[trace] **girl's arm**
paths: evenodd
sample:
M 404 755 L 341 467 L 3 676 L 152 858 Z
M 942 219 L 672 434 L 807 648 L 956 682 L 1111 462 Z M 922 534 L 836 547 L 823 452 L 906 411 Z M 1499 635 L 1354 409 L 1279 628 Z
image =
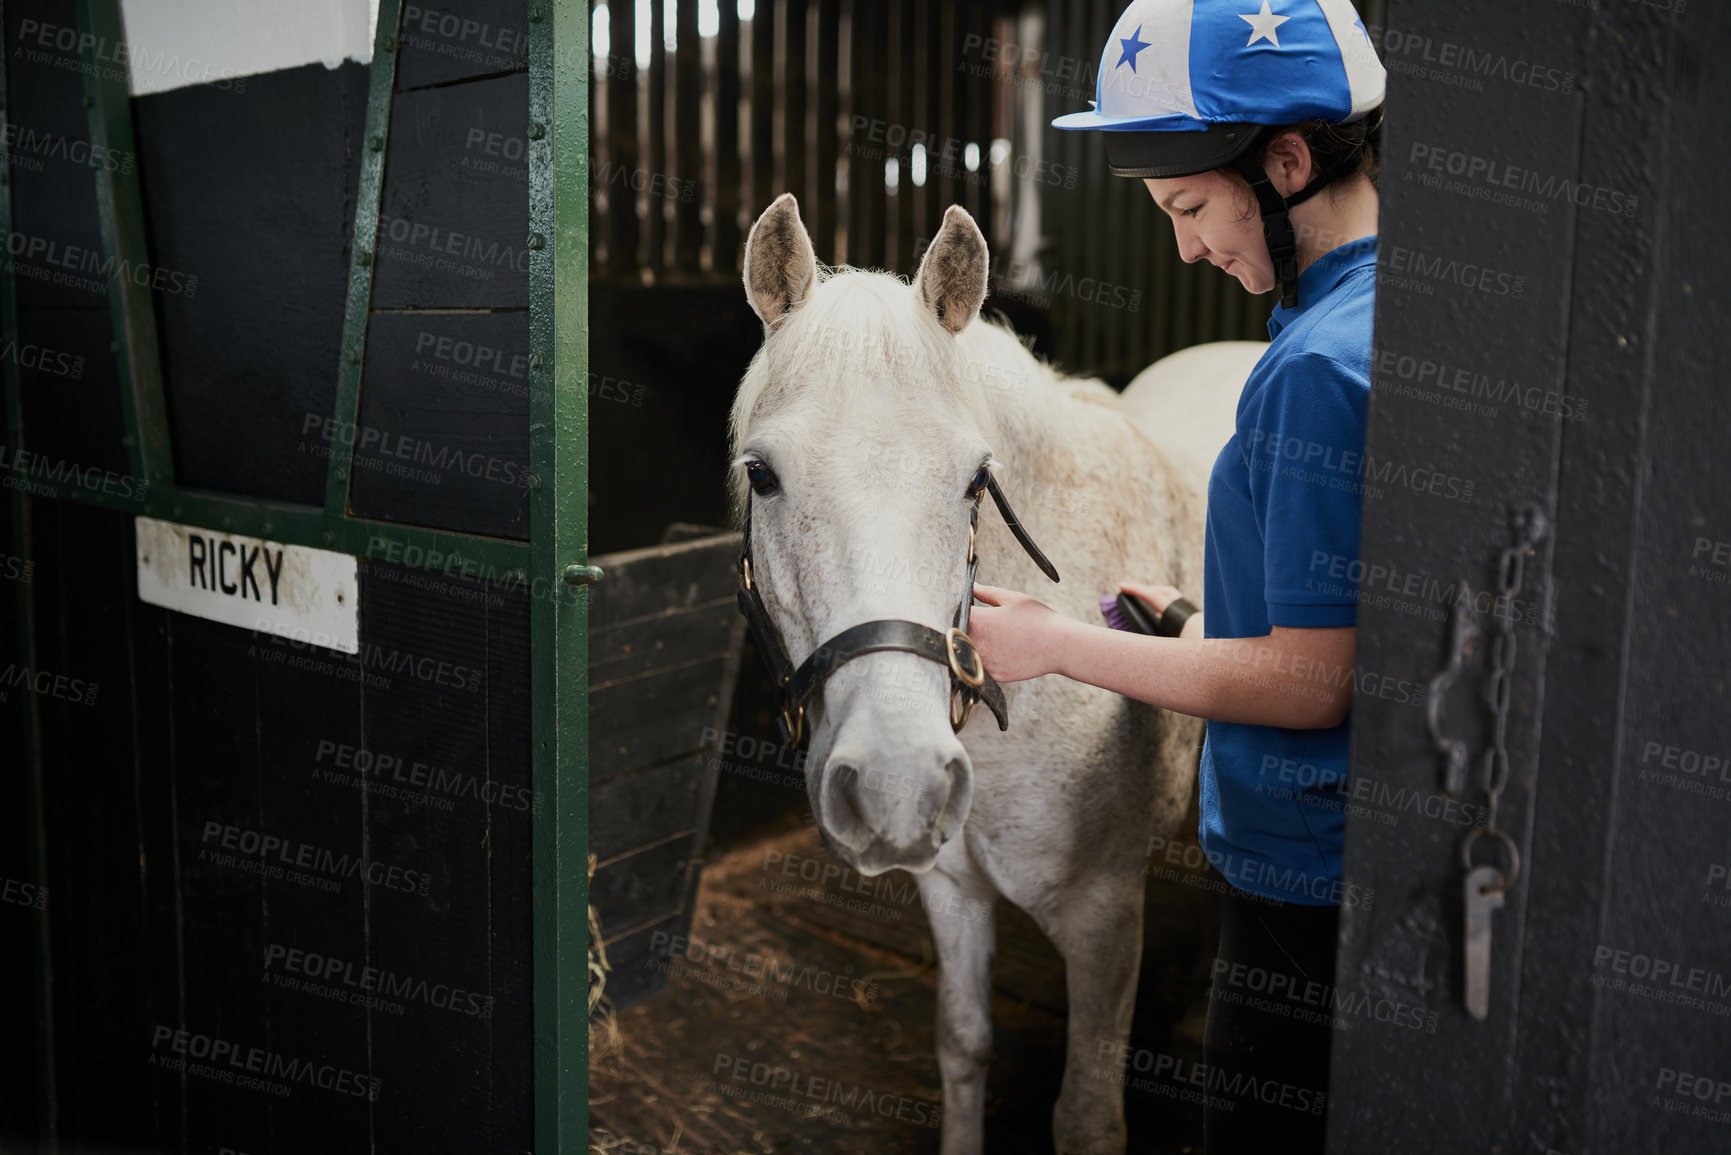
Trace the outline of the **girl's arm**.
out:
M 986 605 L 972 610 L 969 631 L 994 679 L 1009 682 L 1055 673 L 1178 712 L 1214 720 L 1304 729 L 1331 728 L 1345 719 L 1352 697 L 1356 628 L 1274 628 L 1267 637 L 1238 639 L 1163 638 L 1086 625 L 1065 617 L 1025 594 L 980 584 L 975 592 Z

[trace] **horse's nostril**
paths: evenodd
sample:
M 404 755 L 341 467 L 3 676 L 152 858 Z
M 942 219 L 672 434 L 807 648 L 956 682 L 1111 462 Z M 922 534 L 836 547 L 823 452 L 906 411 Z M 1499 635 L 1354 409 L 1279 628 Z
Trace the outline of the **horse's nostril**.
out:
M 958 834 L 968 815 L 971 805 L 971 789 L 972 783 L 971 766 L 965 757 L 958 756 L 949 760 L 944 768 L 947 788 L 941 809 L 936 813 L 934 825 L 940 845 Z
M 952 759 L 946 766 L 943 774 L 933 777 L 920 787 L 917 802 L 918 813 L 922 822 L 934 828 L 938 825 L 958 785 L 957 762 Z
M 856 792 L 860 777 L 857 767 L 844 762 L 835 762 L 827 766 L 827 779 L 823 793 L 823 820 L 826 827 L 841 842 L 852 845 L 864 825 Z

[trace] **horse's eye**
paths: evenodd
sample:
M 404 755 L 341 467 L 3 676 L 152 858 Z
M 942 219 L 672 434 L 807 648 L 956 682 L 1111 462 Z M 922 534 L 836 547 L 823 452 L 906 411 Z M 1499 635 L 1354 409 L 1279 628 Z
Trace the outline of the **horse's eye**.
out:
M 989 480 L 989 472 L 986 466 L 982 466 L 968 485 L 967 494 L 968 498 L 977 498 L 987 487 Z
M 774 472 L 762 462 L 754 459 L 746 463 L 747 477 L 753 491 L 761 495 L 773 492 L 778 484 Z

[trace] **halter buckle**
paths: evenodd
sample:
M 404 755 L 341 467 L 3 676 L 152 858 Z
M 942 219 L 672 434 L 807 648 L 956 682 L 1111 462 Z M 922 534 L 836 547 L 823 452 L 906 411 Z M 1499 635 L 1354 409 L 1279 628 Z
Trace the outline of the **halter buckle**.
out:
M 743 588 L 750 590 L 753 586 L 751 571 L 751 562 L 749 556 L 741 557 L 741 569 Z
M 944 636 L 949 667 L 955 680 L 974 689 L 984 684 L 986 674 L 982 658 L 970 637 L 958 627 L 952 626 L 946 630 Z M 962 659 L 964 651 L 971 659 L 971 663 L 965 669 Z

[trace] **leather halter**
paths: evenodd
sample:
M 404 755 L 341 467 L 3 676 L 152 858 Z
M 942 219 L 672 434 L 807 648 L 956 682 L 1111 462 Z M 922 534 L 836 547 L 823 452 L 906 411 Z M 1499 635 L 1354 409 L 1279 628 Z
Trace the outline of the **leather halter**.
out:
M 865 654 L 888 651 L 906 652 L 947 667 L 951 678 L 950 715 L 953 731 L 962 729 L 975 702 L 983 699 L 998 721 L 999 730 L 1008 730 L 1007 706 L 1001 689 L 985 670 L 982 659 L 967 632 L 978 560 L 975 545 L 981 494 L 974 494 L 968 538 L 967 590 L 949 628 L 943 631 L 906 619 L 882 619 L 863 622 L 844 630 L 818 647 L 796 670 L 787 656 L 751 575 L 751 494 L 748 490 L 738 566 L 741 584 L 737 594 L 738 605 L 752 632 L 754 643 L 776 685 L 781 704 L 777 721 L 785 745 L 796 748 L 804 737 L 803 723 L 806 703 L 838 667 Z M 1034 563 L 1055 583 L 1060 575 L 1017 520 L 994 476 L 988 470 L 986 488 L 1014 536 Z

